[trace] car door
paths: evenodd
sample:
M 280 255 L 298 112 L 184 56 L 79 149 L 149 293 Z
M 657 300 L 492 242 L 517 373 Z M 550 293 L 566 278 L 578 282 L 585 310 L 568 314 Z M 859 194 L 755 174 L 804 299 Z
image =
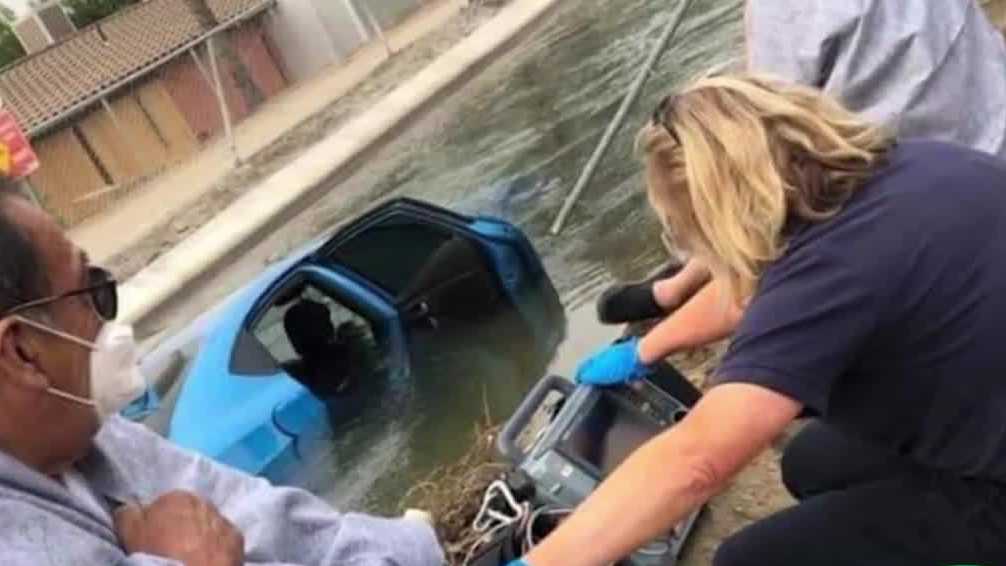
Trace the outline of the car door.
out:
M 283 483 L 291 471 L 302 467 L 301 456 L 311 452 L 304 442 L 314 442 L 331 433 L 338 425 L 341 411 L 353 406 L 338 399 L 322 399 L 289 373 L 289 365 L 295 356 L 284 334 L 284 315 L 293 302 L 306 298 L 321 302 L 336 302 L 367 322 L 385 357 L 384 361 L 391 370 L 408 371 L 407 349 L 397 311 L 386 298 L 373 292 L 369 286 L 325 268 L 301 261 L 266 281 L 252 285 L 233 301 L 220 316 L 192 364 L 170 419 L 168 437 L 180 445 L 242 470 Z
M 384 294 L 369 284 L 326 267 L 305 262 L 270 289 L 250 312 L 241 331 L 248 343 L 244 350 L 236 343 L 230 362 L 230 370 L 236 375 L 250 375 L 280 371 L 293 378 L 291 371 L 299 357 L 290 335 L 289 316 L 292 307 L 305 302 L 310 302 L 323 307 L 333 329 L 351 326 L 361 329 L 367 338 L 379 351 L 381 366 L 408 373 L 408 355 L 403 325 L 396 308 Z M 319 394 L 323 398 L 329 395 Z
M 339 232 L 317 252 L 318 260 L 348 271 L 380 288 L 394 303 L 411 330 L 478 323 L 510 315 L 508 325 L 521 327 L 511 332 L 513 338 L 519 337 L 522 345 L 551 350 L 561 334 L 561 306 L 537 254 L 520 231 L 506 222 L 488 218 L 471 218 L 416 200 L 398 199 L 381 206 Z

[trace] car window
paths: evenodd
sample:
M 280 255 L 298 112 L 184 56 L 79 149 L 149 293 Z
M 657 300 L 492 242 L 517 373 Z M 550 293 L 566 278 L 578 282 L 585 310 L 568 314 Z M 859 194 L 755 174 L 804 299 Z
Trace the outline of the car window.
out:
M 375 337 L 370 322 L 315 286 L 306 284 L 293 301 L 288 298 L 281 304 L 272 304 L 255 323 L 252 329 L 252 334 L 266 349 L 277 363 L 281 365 L 300 359 L 283 324 L 291 308 L 306 301 L 324 305 L 328 312 L 328 319 L 332 324 L 333 328 L 337 329 L 348 323 L 359 326 L 371 340 Z
M 427 263 L 430 256 L 454 237 L 449 231 L 431 225 L 408 219 L 392 219 L 368 229 L 343 243 L 331 254 L 330 258 L 354 271 L 380 287 L 396 298 L 408 287 L 413 276 Z
M 270 354 L 275 361 L 280 365 L 291 361 L 297 358 L 283 328 L 284 316 L 293 303 L 284 305 L 275 305 L 269 308 L 253 328 L 253 335 Z
M 325 397 L 337 394 L 354 380 L 384 370 L 386 351 L 376 336 L 371 322 L 316 286 L 308 283 L 302 283 L 285 293 L 281 293 L 274 301 L 251 325 L 248 331 L 254 342 L 268 353 L 277 368 L 281 368 L 317 394 Z

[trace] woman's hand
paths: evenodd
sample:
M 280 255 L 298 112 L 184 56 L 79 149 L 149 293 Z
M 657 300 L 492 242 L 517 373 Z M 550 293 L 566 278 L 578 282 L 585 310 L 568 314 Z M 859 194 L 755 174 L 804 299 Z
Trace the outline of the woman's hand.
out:
M 642 378 L 650 371 L 649 367 L 641 362 L 639 355 L 639 338 L 633 338 L 625 341 L 616 343 L 593 355 L 581 364 L 576 375 L 576 381 L 580 383 L 599 386 L 609 386 L 621 384 Z

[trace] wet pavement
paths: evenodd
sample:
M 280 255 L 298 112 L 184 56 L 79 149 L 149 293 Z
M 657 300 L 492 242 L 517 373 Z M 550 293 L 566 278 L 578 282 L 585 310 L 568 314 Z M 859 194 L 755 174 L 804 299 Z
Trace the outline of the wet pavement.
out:
M 195 314 L 261 270 L 263 263 L 277 258 L 381 200 L 398 196 L 416 197 L 468 213 L 504 217 L 522 228 L 537 247 L 568 311 L 567 339 L 556 354 L 550 370 L 568 375 L 581 357 L 610 340 L 618 331 L 597 325 L 591 300 L 611 281 L 640 278 L 666 260 L 657 222 L 648 209 L 633 148 L 634 135 L 661 97 L 701 71 L 739 58 L 742 39 L 742 0 L 695 0 L 670 48 L 666 51 L 630 117 L 560 236 L 547 233 L 552 221 L 673 10 L 668 3 L 649 0 L 578 0 L 564 2 L 514 49 L 366 159 L 355 173 L 334 183 L 319 199 L 222 272 L 209 275 L 196 292 L 159 324 L 171 325 Z M 392 511 L 403 491 L 441 464 L 463 454 L 487 405 L 495 417 L 505 416 L 540 375 L 528 375 L 507 361 L 480 354 L 466 358 L 454 356 L 423 367 L 411 386 L 390 392 L 362 410 L 356 420 L 340 429 L 338 437 L 313 456 L 309 476 L 294 482 L 307 485 L 343 508 Z

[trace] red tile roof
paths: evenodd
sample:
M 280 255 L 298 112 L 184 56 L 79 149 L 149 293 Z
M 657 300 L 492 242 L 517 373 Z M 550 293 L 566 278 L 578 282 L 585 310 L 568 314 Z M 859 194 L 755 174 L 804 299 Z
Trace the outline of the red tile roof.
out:
M 210 31 L 202 27 L 184 0 L 144 0 L 76 33 L 60 43 L 22 59 L 0 72 L 0 93 L 4 106 L 12 111 L 24 129 L 31 132 L 75 110 L 81 103 L 141 71 L 164 62 L 176 51 Z M 274 0 L 207 0 L 208 5 L 220 22 L 227 22 L 271 5 Z

